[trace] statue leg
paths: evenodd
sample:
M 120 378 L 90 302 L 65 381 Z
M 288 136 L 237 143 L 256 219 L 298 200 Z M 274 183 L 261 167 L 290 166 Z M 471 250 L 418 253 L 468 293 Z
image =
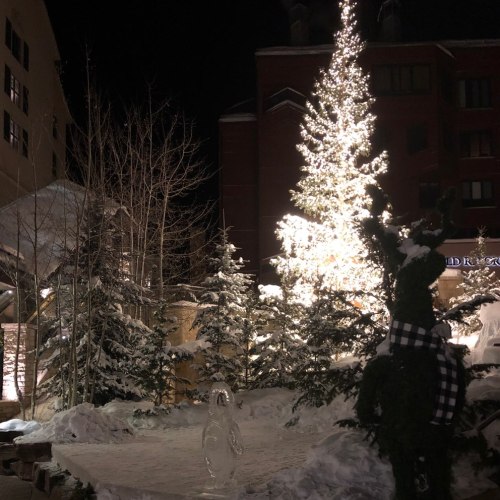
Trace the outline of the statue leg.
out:
M 389 456 L 392 466 L 396 489 L 396 500 L 416 500 L 417 496 L 415 484 L 415 458 L 413 452 L 410 450 L 398 449 L 392 451 Z
M 441 448 L 441 447 L 434 450 L 426 456 L 426 461 L 428 465 L 428 474 L 431 497 L 432 500 L 453 500 L 450 492 L 451 476 L 451 462 L 447 448 Z

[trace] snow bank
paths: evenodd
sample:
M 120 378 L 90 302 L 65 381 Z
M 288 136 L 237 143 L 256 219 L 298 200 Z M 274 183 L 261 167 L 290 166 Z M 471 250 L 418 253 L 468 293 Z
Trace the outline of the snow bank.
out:
M 17 431 L 25 433 L 23 434 L 28 434 L 33 432 L 41 428 L 41 424 L 36 421 L 24 421 L 20 419 L 12 419 L 5 422 L 0 423 L 0 431 Z
M 299 469 L 287 469 L 276 474 L 273 479 L 264 486 L 253 491 L 246 491 L 240 494 L 239 499 L 262 499 L 266 498 L 303 500 L 312 499 L 349 500 L 377 500 L 391 498 L 394 488 L 394 483 L 390 464 L 385 460 L 381 460 L 378 456 L 376 448 L 371 447 L 360 432 L 345 430 L 338 430 L 312 448 L 304 466 Z
M 124 421 L 106 413 L 88 403 L 84 403 L 62 412 L 58 413 L 48 422 L 41 424 L 40 428 L 29 434 L 16 438 L 15 443 L 51 442 L 56 443 L 117 443 L 129 440 L 133 433 L 132 428 Z
M 471 401 L 480 400 L 500 400 L 500 369 L 494 368 L 485 374 L 483 378 L 474 380 L 468 385 L 467 392 L 467 399 Z

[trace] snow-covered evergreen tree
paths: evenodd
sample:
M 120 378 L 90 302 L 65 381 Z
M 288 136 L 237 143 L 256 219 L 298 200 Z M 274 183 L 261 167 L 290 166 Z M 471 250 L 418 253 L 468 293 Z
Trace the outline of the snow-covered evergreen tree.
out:
M 222 229 L 220 236 L 220 241 L 216 247 L 216 256 L 211 261 L 214 272 L 205 278 L 201 285 L 204 289 L 201 295 L 200 301 L 201 309 L 193 326 L 198 328 L 198 338 L 209 342 L 211 346 L 204 351 L 204 360 L 203 365 L 199 366 L 200 382 L 206 382 L 225 381 L 234 390 L 240 389 L 243 384 L 243 375 L 244 371 L 240 357 L 242 351 L 241 340 L 243 325 L 243 319 L 246 313 L 248 294 L 253 282 L 251 276 L 240 271 L 244 265 L 243 258 L 235 259 L 234 254 L 237 249 L 228 239 L 228 229 Z
M 127 398 L 141 395 L 133 369 L 134 353 L 141 337 L 150 335 L 150 328 L 124 312 L 126 305 L 144 303 L 143 295 L 127 274 L 125 256 L 116 251 L 115 245 L 121 236 L 121 228 L 115 224 L 112 215 L 101 202 L 93 200 L 86 209 L 81 232 L 76 247 L 69 249 L 57 275 L 55 290 L 59 314 L 49 339 L 47 346 L 52 354 L 45 365 L 52 375 L 44 385 L 46 391 L 61 397 L 63 409 L 82 402 L 102 404 L 116 398 Z
M 304 352 L 304 344 L 300 336 L 300 326 L 304 305 L 288 292 L 292 288 L 282 281 L 282 286 L 267 285 L 261 287 L 261 295 L 262 309 L 267 317 L 267 325 L 265 329 L 256 341 L 254 351 L 254 359 L 252 364 L 254 376 L 254 387 L 258 388 L 273 387 L 283 387 L 292 388 L 296 386 L 295 372 L 303 359 Z
M 500 295 L 500 282 L 495 273 L 489 266 L 487 260 L 485 230 L 481 228 L 478 236 L 476 240 L 476 245 L 470 256 L 470 261 L 475 266 L 468 270 L 462 272 L 463 281 L 457 287 L 460 293 L 457 297 L 454 297 L 449 301 L 452 306 L 470 301 L 477 297 L 492 294 Z M 469 335 L 480 330 L 482 326 L 477 308 L 465 319 L 460 322 L 456 322 L 454 328 L 456 337 L 460 337 Z
M 142 337 L 139 341 L 137 350 L 134 355 L 136 369 L 135 373 L 137 377 L 139 386 L 143 389 L 145 396 L 153 400 L 154 404 L 158 406 L 168 402 L 175 394 L 177 381 L 186 384 L 191 381 L 177 377 L 175 368 L 177 363 L 192 358 L 192 354 L 179 346 L 172 346 L 169 337 L 177 328 L 176 318 L 168 315 L 168 304 L 162 300 L 154 314 L 154 324 L 149 334 Z
M 361 358 L 374 354 L 373 346 L 381 342 L 386 332 L 373 319 L 372 315 L 361 311 L 352 301 L 352 297 L 341 291 L 330 290 L 318 283 L 313 302 L 305 308 L 300 334 L 304 343 L 304 353 L 294 374 L 300 394 L 295 405 L 321 406 L 330 403 L 335 396 L 341 393 L 347 396 L 356 395 L 361 377 L 362 369 Z
M 310 301 L 318 278 L 328 287 L 338 290 L 365 290 L 369 295 L 380 283 L 380 270 L 370 267 L 371 263 L 366 259 L 367 250 L 356 231 L 359 222 L 367 216 L 367 196 L 365 190 L 367 185 L 377 184 L 379 175 L 387 171 L 386 153 L 373 157 L 370 142 L 374 129 L 375 116 L 369 112 L 373 100 L 369 93 L 368 77 L 361 68 L 358 61 L 364 46 L 357 31 L 355 12 L 356 0 L 340 0 L 341 27 L 335 36 L 335 47 L 328 69 L 323 70 L 314 88 L 312 99 L 307 104 L 307 110 L 301 130 L 302 143 L 297 146 L 304 159 L 303 175 L 291 197 L 296 206 L 303 211 L 304 216 L 285 216 L 279 224 L 277 234 L 282 243 L 283 255 L 275 261 L 278 274 L 293 273 L 296 278 L 294 294 L 306 301 Z M 365 298 L 366 306 L 370 299 Z
M 255 380 L 255 375 L 253 367 L 254 362 L 255 342 L 267 324 L 266 313 L 262 308 L 256 291 L 252 289 L 248 291 L 245 313 L 242 319 L 241 334 L 240 332 L 241 362 L 243 371 L 242 376 L 243 388 L 248 389 L 254 386 Z

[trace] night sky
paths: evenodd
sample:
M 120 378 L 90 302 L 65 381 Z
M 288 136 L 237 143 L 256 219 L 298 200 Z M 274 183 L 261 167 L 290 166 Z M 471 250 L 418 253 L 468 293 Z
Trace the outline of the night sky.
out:
M 154 95 L 158 100 L 169 99 L 197 123 L 199 138 L 203 140 L 210 138 L 206 150 L 209 160 L 215 162 L 217 119 L 224 109 L 252 95 L 255 81 L 254 54 L 255 48 L 288 43 L 288 18 L 279 0 L 75 0 L 45 0 L 61 53 L 63 84 L 70 107 L 76 119 L 82 116 L 85 73 L 85 46 L 89 46 L 91 64 L 99 90 L 110 96 L 117 106 L 130 102 L 140 103 L 144 98 L 148 84 L 152 84 Z
M 199 139 L 207 139 L 206 152 L 208 161 L 216 163 L 217 118 L 228 107 L 253 95 L 255 78 L 254 55 L 256 48 L 289 44 L 288 9 L 298 0 L 45 0 L 61 54 L 63 84 L 71 111 L 77 121 L 82 114 L 85 74 L 85 45 L 89 47 L 91 64 L 99 90 L 108 95 L 118 105 L 128 102 L 141 102 L 148 84 L 153 84 L 154 94 L 158 100 L 169 98 L 191 118 L 197 122 Z M 400 0 L 403 20 L 403 38 L 408 41 L 453 38 L 500 38 L 500 0 Z M 337 16 L 337 0 L 304 0 L 311 13 L 311 44 L 330 43 Z M 360 22 L 364 37 L 369 40 L 375 40 L 378 32 L 377 15 L 382 0 L 358 0 L 360 7 Z

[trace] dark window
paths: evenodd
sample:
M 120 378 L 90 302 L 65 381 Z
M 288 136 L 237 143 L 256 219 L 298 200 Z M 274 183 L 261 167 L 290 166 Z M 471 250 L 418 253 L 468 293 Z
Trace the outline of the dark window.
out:
M 30 58 L 29 47 L 27 43 L 25 42 L 24 41 L 23 54 L 23 64 L 24 68 L 28 71 L 29 70 Z
M 459 105 L 463 108 L 486 108 L 491 107 L 491 87 L 490 80 L 486 78 L 482 78 L 478 79 L 468 79 L 459 81 Z
M 419 202 L 420 208 L 428 209 L 432 209 L 436 207 L 436 203 L 440 196 L 440 187 L 439 183 L 433 182 L 429 182 L 425 183 L 419 183 Z
M 29 137 L 28 133 L 24 128 L 22 131 L 22 152 L 23 156 L 28 157 L 29 143 Z
M 491 138 L 491 133 L 488 131 L 471 131 L 460 134 L 460 153 L 461 157 L 469 158 L 482 157 L 488 157 L 492 155 Z
M 426 149 L 428 145 L 428 135 L 427 126 L 423 124 L 417 124 L 410 126 L 407 130 L 407 152 L 411 155 Z
M 430 74 L 430 68 L 426 65 L 386 65 L 382 66 L 375 66 L 373 69 L 373 85 L 375 94 L 381 95 L 386 94 L 406 94 L 425 93 L 429 91 L 431 87 Z
M 22 108 L 23 111 L 27 116 L 29 112 L 29 91 L 24 85 L 23 87 L 23 91 Z
M 12 44 L 11 51 L 14 57 L 19 61 L 21 60 L 21 40 L 17 33 L 14 31 L 12 31 Z
M 14 29 L 12 28 L 12 24 L 9 19 L 6 19 L 5 36 L 5 43 L 13 55 L 17 60 L 21 62 L 22 56 L 21 51 L 24 54 L 28 44 L 23 43 L 21 39 Z M 28 67 L 29 65 L 29 47 L 28 49 Z M 23 65 L 24 63 L 25 54 L 23 57 Z
M 468 181 L 462 183 L 462 201 L 464 207 L 481 207 L 494 206 L 493 193 L 493 185 L 491 181 Z
M 5 28 L 5 44 L 9 49 L 10 51 L 12 48 L 12 25 L 9 19 L 6 19 Z

